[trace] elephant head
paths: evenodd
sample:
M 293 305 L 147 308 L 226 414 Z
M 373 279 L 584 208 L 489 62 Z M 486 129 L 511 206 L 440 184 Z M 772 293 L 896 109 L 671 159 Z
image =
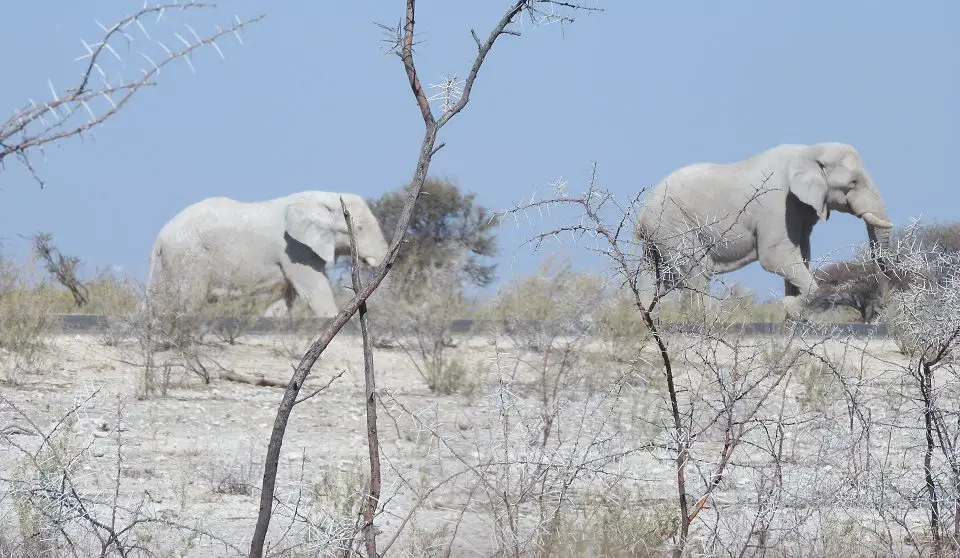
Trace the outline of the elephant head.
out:
M 864 220 L 871 246 L 871 254 L 881 267 L 882 272 L 885 267 L 879 251 L 888 247 L 890 230 L 893 226 L 888 217 L 884 201 L 863 165 L 859 154 L 851 145 L 836 143 L 824 143 L 808 146 L 791 162 L 788 172 L 789 189 L 797 198 L 814 209 L 820 218 L 826 220 L 831 210 L 852 214 Z
M 343 194 L 320 192 L 305 192 L 285 207 L 284 214 L 285 232 L 292 238 L 307 246 L 322 259 L 330 265 L 337 256 L 351 256 L 351 249 L 349 233 L 340 202 L 341 197 L 352 218 L 357 245 L 358 254 L 362 262 L 371 267 L 377 266 L 386 257 L 388 248 L 377 219 L 363 198 L 355 194 Z

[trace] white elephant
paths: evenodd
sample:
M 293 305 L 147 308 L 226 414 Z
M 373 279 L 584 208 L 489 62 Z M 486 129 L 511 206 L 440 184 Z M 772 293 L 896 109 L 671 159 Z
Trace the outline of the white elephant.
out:
M 157 236 L 151 253 L 148 286 L 153 293 L 159 285 L 190 284 L 190 296 L 213 297 L 225 295 L 267 296 L 272 303 L 264 315 L 281 316 L 285 307 L 289 313 L 297 299 L 301 299 L 317 317 L 332 318 L 338 311 L 325 268 L 334 262 L 336 256 L 351 254 L 350 240 L 340 201 L 342 198 L 353 220 L 359 257 L 369 266 L 377 266 L 387 256 L 388 246 L 377 220 L 365 201 L 357 194 L 307 191 L 261 202 L 242 202 L 224 197 L 208 198 L 187 207 L 165 224 Z
M 764 269 L 784 277 L 785 290 L 783 301 L 788 317 L 800 319 L 802 308 L 818 287 L 809 269 L 811 232 L 817 221 L 828 219 L 831 210 L 852 214 L 863 218 L 875 257 L 877 248 L 887 248 L 891 223 L 888 219 L 885 203 L 864 167 L 855 147 L 840 143 L 822 143 L 810 145 L 783 144 L 739 162 L 693 164 L 674 171 L 653 188 L 638 215 L 635 240 L 647 239 L 645 246 L 646 264 L 641 281 L 641 302 L 649 308 L 657 287 L 651 268 L 657 262 L 663 270 L 661 289 L 682 286 L 704 293 L 712 275 L 734 271 L 758 260 Z

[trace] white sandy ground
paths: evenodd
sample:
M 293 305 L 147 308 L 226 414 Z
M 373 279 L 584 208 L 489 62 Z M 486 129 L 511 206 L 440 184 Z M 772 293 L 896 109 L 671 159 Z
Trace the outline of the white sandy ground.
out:
M 544 455 L 534 450 L 539 433 L 540 387 L 532 367 L 515 364 L 519 353 L 502 340 L 499 348 L 487 337 L 461 338 L 448 355 L 463 362 L 471 379 L 481 383 L 470 397 L 432 394 L 406 355 L 399 349 L 376 349 L 375 357 L 383 403 L 379 410 L 385 510 L 377 519 L 381 550 L 404 523 L 407 527 L 389 549 L 388 556 L 423 556 L 450 543 L 451 556 L 491 556 L 505 537 L 494 533 L 493 517 L 506 513 L 489 502 L 523 484 L 530 467 L 501 467 L 478 483 L 480 464 L 497 460 L 510 440 L 512 461 L 552 460 L 556 471 L 580 470 L 574 483 L 553 482 L 545 491 L 570 509 L 587 510 L 587 496 L 600 494 L 617 479 L 640 498 L 625 502 L 620 514 L 646 519 L 647 531 L 675 516 L 676 477 L 673 453 L 650 444 L 669 444 L 671 423 L 659 369 L 605 358 L 606 345 L 597 341 L 576 366 L 586 378 L 560 400 L 561 447 Z M 228 556 L 246 553 L 257 514 L 263 458 L 283 389 L 215 380 L 208 385 L 178 372 L 168 395 L 139 400 L 135 398 L 138 371 L 133 343 L 105 347 L 94 334 L 53 337 L 42 372 L 23 374 L 18 385 L 0 385 L 0 393 L 45 430 L 91 393 L 99 393 L 81 407 L 70 438 L 77 458 L 74 479 L 87 497 L 109 504 L 114 496 L 118 449 L 118 411 L 121 465 L 118 502 L 127 509 L 142 505 L 143 514 L 213 534 L 229 544 L 154 525 L 141 525 L 133 533 L 159 556 Z M 705 556 L 725 554 L 718 548 L 759 544 L 755 519 L 759 509 L 770 521 L 767 538 L 786 554 L 830 555 L 843 540 L 848 552 L 873 554 L 866 545 L 883 544 L 909 555 L 904 533 L 877 513 L 879 501 L 905 515 L 909 506 L 890 484 L 919 497 L 923 484 L 919 425 L 923 415 L 902 397 L 904 360 L 891 341 L 872 340 L 864 352 L 829 340 L 831 358 L 845 359 L 846 389 L 830 373 L 804 381 L 805 372 L 792 374 L 762 414 L 771 426 L 781 408 L 785 425 L 778 468 L 765 448 L 775 428 L 757 425 L 731 459 L 732 465 L 693 530 Z M 367 458 L 360 337 L 344 333 L 336 338 L 314 368 L 303 394 L 345 370 L 329 389 L 295 407 L 283 447 L 277 497 L 284 503 L 276 509 L 269 542 L 271 555 L 317 555 L 336 520 L 348 526 L 353 520 L 356 460 Z M 8 403 L 0 403 L 0 428 L 13 433 L 0 440 L 0 532 L 15 540 L 23 514 L 14 496 L 23 481 L 37 479 L 19 468 L 24 455 L 9 442 L 35 449 L 41 439 L 8 428 L 27 423 Z M 224 367 L 243 374 L 262 374 L 279 380 L 289 378 L 296 359 L 280 354 L 277 336 L 247 336 L 236 345 L 211 348 L 211 354 Z M 715 382 L 693 370 L 708 347 L 697 343 L 677 359 L 682 401 L 699 401 L 695 424 L 705 424 L 720 396 Z M 722 424 L 697 429 L 690 483 L 699 486 L 710 476 L 724 439 Z M 526 498 L 517 539 L 528 538 L 537 521 L 536 498 Z M 777 502 L 756 503 L 775 477 L 782 483 Z M 852 397 L 859 413 L 869 412 L 870 437 L 849 411 Z M 762 373 L 760 362 L 749 367 L 740 353 L 740 379 Z M 324 483 L 323 471 L 341 471 L 346 477 Z M 925 516 L 911 511 L 907 523 L 922 526 Z M 721 347 L 719 361 L 733 363 L 735 355 Z M 314 523 L 291 522 L 295 508 Z M 423 498 L 413 522 L 405 518 L 419 499 Z M 108 508 L 91 506 L 101 518 L 110 519 Z M 456 480 L 432 492 L 428 490 L 450 476 Z M 655 363 L 656 353 L 648 347 L 642 358 Z M 524 352 L 535 365 L 543 356 Z M 757 339 L 762 350 L 772 341 Z M 443 528 L 446 536 L 430 537 Z

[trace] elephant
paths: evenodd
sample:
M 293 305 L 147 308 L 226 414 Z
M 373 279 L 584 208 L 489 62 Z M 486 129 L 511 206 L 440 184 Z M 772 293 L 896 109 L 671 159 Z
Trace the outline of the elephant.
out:
M 375 267 L 388 255 L 388 247 L 377 219 L 363 198 L 355 194 L 314 191 L 306 191 L 260 202 L 243 202 L 225 197 L 211 197 L 188 206 L 166 223 L 159 232 L 152 248 L 148 276 L 148 286 L 153 292 L 161 285 L 190 282 L 190 297 L 250 296 L 267 297 L 271 303 L 263 315 L 276 317 L 286 311 L 291 317 L 295 301 L 305 302 L 314 315 L 321 318 L 332 318 L 338 312 L 326 269 L 339 255 L 351 255 L 350 239 L 341 205 L 341 197 L 353 220 L 358 254 L 364 265 Z
M 639 280 L 640 302 L 649 309 L 655 295 L 679 286 L 703 293 L 714 275 L 732 272 L 758 260 L 764 269 L 784 278 L 784 295 L 781 301 L 789 318 L 802 320 L 803 308 L 817 290 L 816 282 L 810 271 L 810 237 L 815 223 L 828 219 L 831 211 L 849 213 L 864 220 L 871 247 L 871 254 L 881 270 L 885 268 L 883 250 L 889 246 L 891 224 L 883 198 L 863 165 L 860 153 L 850 144 L 832 142 L 812 144 L 782 144 L 740 161 L 729 163 L 695 163 L 673 171 L 654 187 L 638 212 L 633 239 L 643 246 L 644 270 Z M 662 270 L 658 277 L 650 269 Z

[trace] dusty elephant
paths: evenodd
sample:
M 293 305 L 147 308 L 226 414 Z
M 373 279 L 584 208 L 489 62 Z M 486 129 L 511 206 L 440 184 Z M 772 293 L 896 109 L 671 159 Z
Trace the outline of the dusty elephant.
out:
M 727 164 L 697 163 L 676 170 L 657 184 L 639 212 L 634 240 L 645 239 L 647 264 L 657 264 L 663 270 L 661 288 L 681 286 L 704 293 L 712 276 L 734 271 L 758 260 L 764 269 L 784 278 L 785 289 L 783 301 L 788 317 L 799 318 L 804 305 L 818 287 L 809 269 L 811 233 L 816 222 L 828 219 L 831 210 L 852 214 L 863 218 L 874 255 L 889 244 L 889 231 L 893 225 L 889 220 L 884 201 L 864 167 L 859 153 L 850 145 L 839 143 L 822 143 L 810 145 L 783 144 L 741 161 Z M 648 265 L 641 283 L 641 302 L 649 306 L 658 287 Z
M 152 293 L 160 286 L 189 284 L 190 296 L 214 297 L 226 295 L 266 297 L 271 304 L 264 315 L 277 316 L 290 311 L 297 299 L 301 299 L 317 317 L 334 317 L 338 311 L 325 267 L 333 262 L 336 256 L 350 255 L 350 239 L 340 203 L 341 196 L 354 222 L 359 257 L 369 266 L 376 266 L 387 256 L 388 247 L 376 218 L 365 201 L 356 194 L 313 191 L 306 191 L 266 201 L 242 202 L 224 197 L 208 198 L 187 207 L 165 224 L 157 236 L 151 252 L 148 286 Z

